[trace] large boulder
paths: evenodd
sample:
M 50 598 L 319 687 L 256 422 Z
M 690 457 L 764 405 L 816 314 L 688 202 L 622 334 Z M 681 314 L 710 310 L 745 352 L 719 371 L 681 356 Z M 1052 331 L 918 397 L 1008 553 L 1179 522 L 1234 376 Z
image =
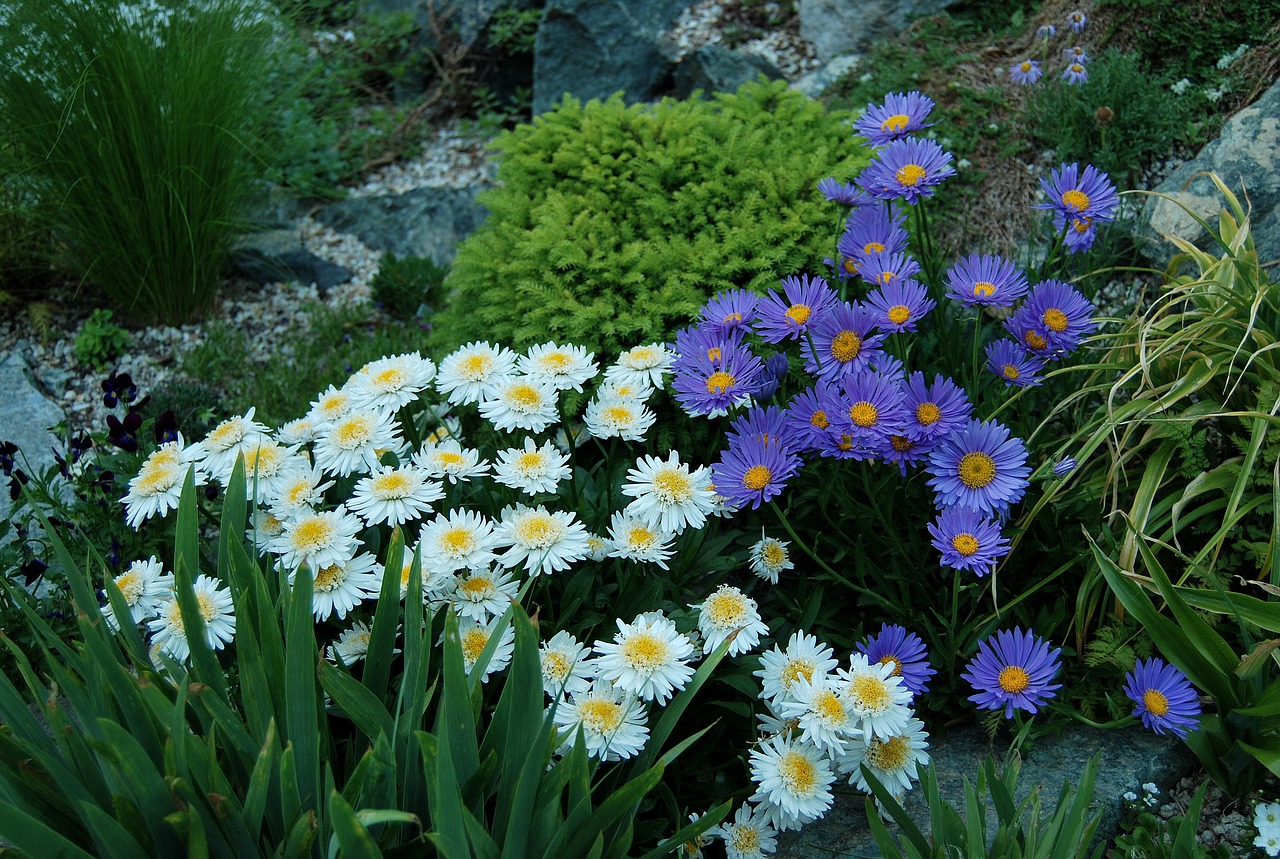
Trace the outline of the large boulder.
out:
M 876 40 L 900 33 L 910 19 L 935 14 L 957 4 L 960 0 L 797 0 L 796 7 L 800 22 L 800 34 L 813 43 L 816 56 L 824 62 L 842 55 L 865 52 Z
M 567 93 L 584 101 L 597 98 L 604 99 L 621 90 L 628 102 L 654 100 L 668 91 L 673 64 L 665 48 L 663 37 L 689 3 L 685 0 L 549 0 L 535 38 L 533 109 L 535 115 L 548 110 Z
M 399 257 L 417 256 L 430 258 L 444 266 L 452 262 L 457 244 L 477 228 L 487 213 L 476 201 L 477 187 L 456 189 L 450 188 L 425 187 L 398 194 L 352 198 L 327 205 L 315 214 L 317 219 L 340 232 L 354 235 L 371 248 L 392 252 Z
M 1166 266 L 1178 249 L 1161 237 L 1174 234 L 1207 250 L 1212 241 L 1191 214 L 1213 223 L 1225 202 L 1208 176 L 1196 176 L 1207 171 L 1214 173 L 1251 209 L 1251 226 L 1259 257 L 1264 262 L 1280 258 L 1280 81 L 1255 102 L 1233 115 L 1225 124 L 1218 139 L 1206 145 L 1195 158 L 1179 166 L 1154 190 L 1171 198 L 1151 197 L 1144 207 L 1145 249 L 1149 257 L 1161 267 Z
M 305 285 L 313 284 L 322 292 L 349 280 L 352 275 L 347 269 L 325 260 L 306 250 L 296 232 L 284 229 L 274 229 L 248 235 L 238 242 L 232 253 L 232 266 L 241 275 L 259 284 L 296 281 Z
M 670 95 L 676 98 L 687 98 L 696 90 L 700 90 L 705 97 L 717 92 L 735 92 L 743 84 L 755 80 L 762 75 L 773 81 L 785 77 L 777 67 L 764 58 L 732 50 L 722 45 L 713 43 L 701 46 L 683 57 L 675 68 Z
M 34 377 L 22 356 L 15 350 L 0 357 L 0 441 L 10 441 L 16 445 L 22 453 L 17 466 L 30 475 L 39 475 L 55 463 L 54 450 L 62 448 L 62 442 L 51 430 L 66 417 L 59 406 L 47 397 L 34 382 Z M 12 509 L 8 488 L 9 478 L 0 478 L 0 523 L 7 518 Z M 0 542 L 5 542 L 12 537 L 12 532 L 6 527 L 0 535 Z

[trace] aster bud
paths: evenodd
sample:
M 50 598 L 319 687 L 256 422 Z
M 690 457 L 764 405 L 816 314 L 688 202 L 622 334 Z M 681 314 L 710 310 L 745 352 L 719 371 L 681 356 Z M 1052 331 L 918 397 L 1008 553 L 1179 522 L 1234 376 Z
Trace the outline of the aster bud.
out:
M 1114 120 L 1115 114 L 1113 110 L 1107 106 L 1103 106 L 1096 109 L 1095 118 L 1099 125 L 1108 125 Z

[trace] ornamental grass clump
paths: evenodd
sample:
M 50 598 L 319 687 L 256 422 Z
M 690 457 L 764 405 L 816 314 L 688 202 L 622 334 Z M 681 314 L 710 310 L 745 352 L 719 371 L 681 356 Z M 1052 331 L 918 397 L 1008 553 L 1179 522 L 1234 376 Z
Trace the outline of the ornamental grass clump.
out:
M 265 84 L 273 49 L 273 17 L 268 7 L 223 0 L 183 3 L 23 2 L 8 4 L 0 34 L 0 125 L 22 184 L 37 199 L 33 211 L 45 219 L 54 241 L 58 267 L 77 281 L 93 284 L 116 309 L 137 320 L 181 323 L 198 316 L 214 299 L 236 230 L 242 229 L 256 174 L 253 145 L 264 114 Z

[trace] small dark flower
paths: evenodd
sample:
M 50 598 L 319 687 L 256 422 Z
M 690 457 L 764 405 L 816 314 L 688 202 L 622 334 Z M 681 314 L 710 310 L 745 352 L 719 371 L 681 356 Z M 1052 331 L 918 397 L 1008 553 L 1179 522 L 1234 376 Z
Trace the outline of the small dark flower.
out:
M 140 414 L 136 412 L 129 412 L 122 421 L 114 415 L 108 415 L 106 419 L 111 443 L 127 452 L 134 453 L 138 451 L 137 432 L 143 422 Z
M 17 501 L 22 492 L 22 487 L 26 485 L 29 481 L 28 475 L 20 469 L 15 468 L 12 472 L 12 477 L 9 484 L 9 493 L 11 501 Z
M 19 450 L 15 443 L 8 441 L 0 442 L 0 468 L 3 472 L 4 476 L 11 476 L 16 464 L 16 456 Z
M 29 588 L 43 575 L 48 568 L 48 564 L 37 558 L 34 557 L 29 560 L 20 566 L 18 572 L 22 576 L 26 586 Z
M 174 411 L 166 410 L 156 421 L 154 428 L 156 445 L 161 445 L 178 440 L 179 428 Z
M 204 493 L 206 500 L 211 501 L 216 499 L 220 486 L 215 482 L 212 481 L 204 487 Z
M 101 383 L 101 388 L 103 392 L 103 403 L 110 408 L 114 408 L 120 402 L 126 404 L 132 403 L 138 395 L 138 389 L 128 373 L 118 374 L 113 370 L 108 378 Z

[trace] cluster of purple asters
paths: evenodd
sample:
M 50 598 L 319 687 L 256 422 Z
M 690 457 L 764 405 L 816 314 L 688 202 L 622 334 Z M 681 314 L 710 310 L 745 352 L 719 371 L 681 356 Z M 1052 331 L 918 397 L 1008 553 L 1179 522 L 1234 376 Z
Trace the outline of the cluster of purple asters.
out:
M 1106 173 L 1088 164 L 1081 170 L 1078 164 L 1071 163 L 1052 171 L 1048 179 L 1041 179 L 1041 185 L 1049 201 L 1033 207 L 1050 211 L 1053 215 L 1054 227 L 1063 237 L 1063 244 L 1070 253 L 1088 250 L 1096 239 L 1096 224 L 1114 221 L 1120 196 Z
M 878 150 L 875 160 L 856 179 L 856 189 L 831 180 L 819 187 L 829 198 L 854 206 L 863 205 L 864 198 L 886 201 L 901 200 L 914 206 L 921 198 L 933 195 L 935 187 L 955 173 L 951 155 L 932 139 L 914 137 L 915 133 L 931 126 L 926 120 L 935 105 L 932 100 L 918 91 L 906 93 L 888 93 L 883 104 L 869 104 L 865 112 L 854 124 L 854 131 Z
M 1069 85 L 1080 85 L 1088 82 L 1088 76 L 1086 67 L 1090 59 L 1084 47 L 1073 45 L 1063 49 L 1063 55 L 1068 63 L 1060 78 Z M 1043 74 L 1042 63 L 1029 57 L 1023 59 L 1009 67 L 1008 71 L 1013 82 L 1020 85 L 1033 85 L 1039 82 Z M 1088 20 L 1084 12 L 1077 10 L 1067 15 L 1067 28 L 1075 35 L 1083 33 Z M 1043 25 L 1037 29 L 1037 38 L 1043 42 L 1047 50 L 1048 41 L 1056 35 L 1056 28 L 1052 25 Z

